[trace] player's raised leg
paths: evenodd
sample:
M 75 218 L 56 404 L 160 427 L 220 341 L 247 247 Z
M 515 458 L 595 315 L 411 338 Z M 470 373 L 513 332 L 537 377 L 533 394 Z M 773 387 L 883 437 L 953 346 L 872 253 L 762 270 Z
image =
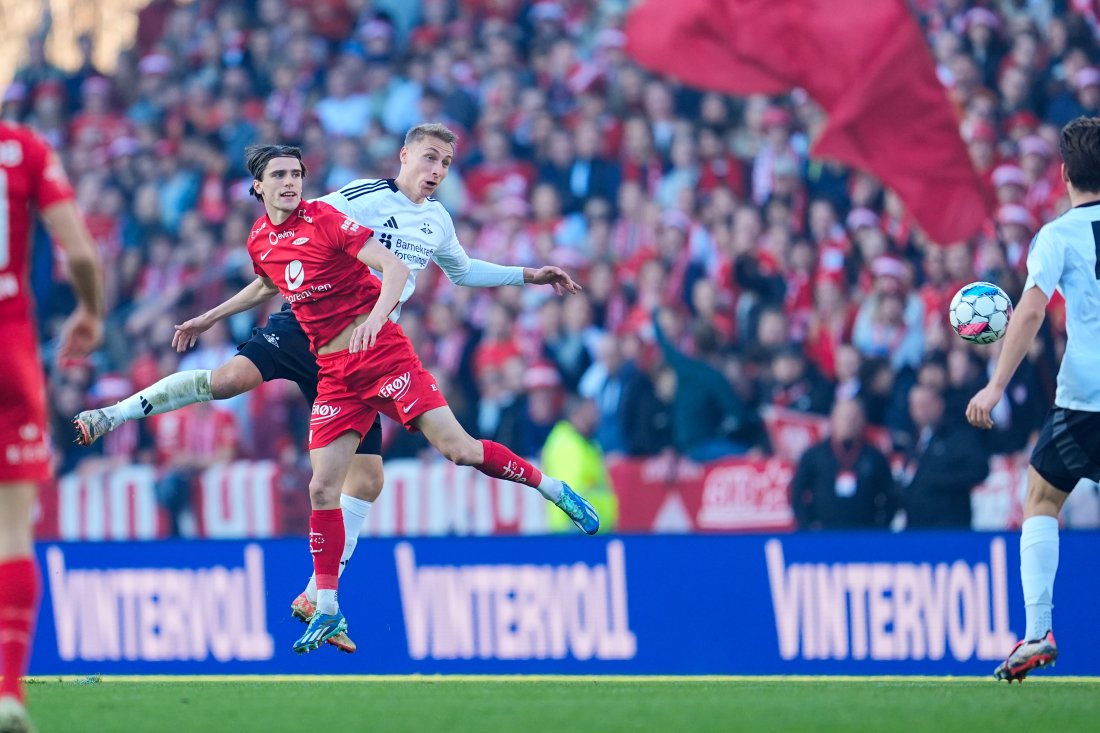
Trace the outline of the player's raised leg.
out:
M 347 631 L 347 623 L 339 608 L 337 597 L 340 562 L 344 545 L 344 525 L 340 504 L 341 488 L 361 436 L 356 432 L 344 432 L 328 444 L 311 450 L 310 457 L 314 472 L 309 487 L 312 510 L 310 521 L 310 551 L 312 555 L 317 588 L 316 609 L 305 632 L 294 644 L 294 650 L 300 654 L 317 648 L 336 634 Z
M 84 411 L 74 417 L 75 442 L 88 447 L 105 434 L 116 429 L 126 422 L 172 411 L 188 405 L 206 401 L 228 399 L 258 387 L 263 381 L 260 371 L 248 358 L 238 355 L 214 370 L 190 370 L 172 374 L 111 406 Z
M 591 504 L 562 481 L 547 475 L 503 445 L 491 440 L 476 440 L 463 429 L 448 405 L 424 412 L 414 422 L 431 444 L 449 460 L 457 464 L 472 466 L 489 476 L 532 486 L 564 512 L 578 528 L 591 536 L 599 530 L 599 518 Z
M 36 492 L 35 484 L 30 482 L 0 482 L 0 731 L 30 731 L 31 727 L 24 705 L 22 678 L 27 671 L 38 595 L 38 572 L 33 553 L 32 528 L 32 513 Z
M 1052 631 L 1053 588 L 1059 559 L 1059 528 L 1058 515 L 1073 485 L 1065 489 L 1055 486 L 1031 466 L 1028 472 L 1028 488 L 1025 502 L 1020 547 L 1021 578 L 1025 603 L 1026 631 L 1022 640 L 1016 644 L 1006 660 L 993 673 L 997 679 L 1022 681 L 1030 671 L 1052 665 L 1058 657 L 1058 651 Z

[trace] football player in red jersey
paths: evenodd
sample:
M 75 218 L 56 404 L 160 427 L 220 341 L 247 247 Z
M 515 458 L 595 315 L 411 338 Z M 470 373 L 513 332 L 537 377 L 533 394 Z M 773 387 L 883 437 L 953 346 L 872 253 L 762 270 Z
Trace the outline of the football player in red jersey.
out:
M 474 466 L 487 475 L 533 486 L 565 512 L 586 533 L 595 534 L 600 523 L 591 505 L 559 480 L 549 477 L 501 444 L 472 438 L 458 423 L 430 373 L 424 369 L 400 327 L 388 317 L 398 303 L 408 277 L 408 267 L 373 237 L 373 232 L 322 201 L 302 202 L 301 193 L 305 171 L 298 148 L 265 144 L 249 148 L 247 164 L 253 176 L 253 194 L 263 201 L 266 212 L 254 225 L 247 245 L 258 279 L 213 311 L 217 320 L 248 309 L 280 293 L 290 303 L 318 358 L 319 385 L 311 416 L 310 445 L 314 475 L 311 481 L 311 544 L 318 590 L 317 610 L 294 650 L 307 653 L 348 627 L 335 599 L 344 530 L 340 509 L 340 489 L 358 445 L 380 411 L 410 429 L 422 431 L 429 442 L 453 463 Z M 381 283 L 370 271 L 370 267 L 384 275 Z M 178 330 L 176 339 L 188 337 Z
M 32 514 L 38 483 L 51 476 L 45 381 L 41 366 L 28 282 L 30 235 L 36 210 L 54 241 L 64 250 L 78 305 L 66 321 L 60 337 L 59 361 L 83 358 L 100 343 L 102 333 L 103 290 L 96 248 L 75 206 L 73 192 L 57 156 L 44 141 L 26 127 L 0 122 L 0 341 L 5 347 L 5 376 L 0 381 L 0 611 L 0 732 L 31 730 L 23 703 L 21 679 L 26 670 L 37 603 L 38 577 L 33 551 Z
M 460 243 L 450 214 L 432 195 L 446 179 L 453 161 L 457 136 L 442 123 L 423 123 L 408 129 L 399 157 L 401 169 L 395 179 L 358 179 L 321 198 L 360 224 L 373 224 L 376 238 L 406 263 L 411 271 L 400 301 L 407 301 L 414 292 L 418 273 L 434 261 L 451 283 L 468 287 L 548 285 L 559 295 L 575 294 L 582 289 L 563 269 L 548 264 L 540 267 L 507 266 L 470 257 Z M 265 326 L 253 329 L 252 337 L 238 347 L 238 353 L 214 370 L 186 370 L 172 374 L 110 406 L 83 411 L 74 418 L 78 443 L 89 445 L 129 421 L 147 418 L 213 399 L 229 399 L 277 378 L 295 382 L 311 407 L 317 396 L 318 366 L 307 337 L 287 302 L 280 311 L 270 315 Z M 346 571 L 371 507 L 383 488 L 384 476 L 381 446 L 381 418 L 377 419 L 360 444 L 342 489 L 341 506 L 345 527 L 345 541 L 339 572 Z M 176 348 L 181 352 L 194 345 L 197 336 L 215 324 L 220 305 L 177 326 Z M 291 615 L 308 625 L 317 604 L 316 578 L 311 576 L 304 590 L 291 603 Z M 351 654 L 357 647 L 346 633 L 329 637 L 328 644 Z M 389 317 L 399 321 L 400 305 Z

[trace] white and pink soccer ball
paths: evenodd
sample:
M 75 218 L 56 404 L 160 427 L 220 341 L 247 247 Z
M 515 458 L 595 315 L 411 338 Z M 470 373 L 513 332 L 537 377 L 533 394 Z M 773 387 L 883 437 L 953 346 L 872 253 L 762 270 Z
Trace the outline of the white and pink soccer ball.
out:
M 986 282 L 973 282 L 961 288 L 952 299 L 949 309 L 949 319 L 952 327 L 961 338 L 979 344 L 990 344 L 1001 338 L 1006 331 L 1012 312 L 1012 304 L 1006 293 L 997 285 Z

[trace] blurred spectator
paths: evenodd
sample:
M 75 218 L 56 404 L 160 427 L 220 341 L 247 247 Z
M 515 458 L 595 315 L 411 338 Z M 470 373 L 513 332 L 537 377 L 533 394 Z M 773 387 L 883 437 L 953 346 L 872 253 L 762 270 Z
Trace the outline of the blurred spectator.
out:
M 596 404 L 599 416 L 595 437 L 605 454 L 615 455 L 627 452 L 627 442 L 622 418 L 626 390 L 637 369 L 635 365 L 623 352 L 623 345 L 619 338 L 611 334 L 604 334 L 598 342 L 595 361 L 585 372 L 578 385 L 578 393 Z
M 813 368 L 807 362 L 801 349 L 794 346 L 788 346 L 777 352 L 772 358 L 769 379 L 765 382 L 762 398 L 764 403 L 797 411 L 821 414 L 826 414 L 832 402 L 832 398 L 826 385 Z
M 672 405 L 673 439 L 676 448 L 694 461 L 703 462 L 745 453 L 759 436 L 754 434 L 758 427 L 746 406 L 735 393 L 722 373 L 706 361 L 688 356 L 674 347 L 669 340 L 670 334 L 677 333 L 679 320 L 670 309 L 663 309 L 654 314 L 653 328 L 656 340 L 675 381 L 675 394 Z
M 929 528 L 969 528 L 971 524 L 970 490 L 989 475 L 989 460 L 973 428 L 944 421 L 945 402 L 940 393 L 928 386 L 918 385 L 911 389 L 908 396 L 909 410 L 913 431 L 899 480 L 906 517 L 906 527 L 910 529 Z
M 217 463 L 233 460 L 237 454 L 238 438 L 237 423 L 232 413 L 215 409 L 209 401 L 183 409 L 154 416 L 151 420 L 161 469 L 155 487 L 158 501 L 166 510 L 169 517 L 169 534 L 173 537 L 193 534 L 195 528 L 191 497 L 197 481 L 203 471 Z
M 856 317 L 852 337 L 853 343 L 864 356 L 889 358 L 892 368 L 899 370 L 906 367 L 915 368 L 919 364 L 923 350 L 923 307 L 919 298 L 907 291 L 905 266 L 897 257 L 879 256 L 871 264 L 871 273 L 874 277 L 872 293 L 864 301 Z
M 326 133 L 335 136 L 356 137 L 366 126 L 371 114 L 371 105 L 369 97 L 357 90 L 351 77 L 350 72 L 341 67 L 334 67 L 327 75 L 325 85 L 326 95 L 314 105 L 313 112 L 317 117 Z
M 601 520 L 601 529 L 613 530 L 617 526 L 618 510 L 617 500 L 604 460 L 603 452 L 594 437 L 599 418 L 595 402 L 584 398 L 572 398 L 566 403 L 564 418 L 553 427 L 542 450 L 541 465 L 545 471 L 556 476 L 587 498 L 593 505 Z M 573 530 L 573 525 L 561 511 L 547 512 L 549 526 L 554 531 L 560 532 Z
M 864 416 L 862 406 L 856 399 L 838 400 L 831 413 L 829 437 L 809 448 L 802 455 L 790 485 L 791 503 L 798 529 L 839 529 L 884 528 L 888 526 L 898 506 L 893 479 L 886 457 L 866 440 Z

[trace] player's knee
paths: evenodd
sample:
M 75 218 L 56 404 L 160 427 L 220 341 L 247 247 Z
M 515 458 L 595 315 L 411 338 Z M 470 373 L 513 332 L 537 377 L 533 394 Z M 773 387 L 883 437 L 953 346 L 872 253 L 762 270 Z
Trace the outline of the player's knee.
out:
M 437 447 L 441 454 L 448 460 L 458 465 L 469 466 L 476 465 L 482 462 L 479 443 L 468 436 L 462 436 L 447 440 Z
M 344 487 L 344 493 L 362 500 L 371 502 L 376 501 L 382 490 L 384 483 L 384 477 L 380 466 L 378 470 L 374 469 L 358 472 L 354 476 L 350 475 Z
M 263 381 L 262 376 L 259 371 L 251 361 L 243 357 L 236 357 L 214 370 L 211 375 L 211 392 L 214 399 L 227 399 L 242 394 L 258 387 Z
M 309 484 L 309 493 L 312 507 L 315 509 L 326 509 L 339 508 L 340 487 L 324 480 L 314 475 Z
M 1028 486 L 1024 504 L 1024 519 L 1041 515 L 1057 517 L 1069 493 L 1062 490 L 1051 483 L 1033 467 L 1029 467 L 1028 478 Z

